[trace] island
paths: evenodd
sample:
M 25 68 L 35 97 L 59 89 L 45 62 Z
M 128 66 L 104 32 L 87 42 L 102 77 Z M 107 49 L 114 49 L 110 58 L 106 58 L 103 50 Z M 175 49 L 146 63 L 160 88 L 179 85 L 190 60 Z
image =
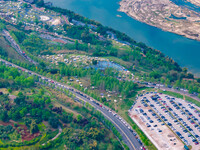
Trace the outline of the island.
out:
M 119 11 L 124 12 L 138 21 L 146 23 L 146 24 L 160 28 L 163 30 L 175 33 L 186 37 L 191 39 L 200 40 L 200 2 L 196 0 L 179 1 L 175 0 L 122 0 L 120 3 L 120 7 Z

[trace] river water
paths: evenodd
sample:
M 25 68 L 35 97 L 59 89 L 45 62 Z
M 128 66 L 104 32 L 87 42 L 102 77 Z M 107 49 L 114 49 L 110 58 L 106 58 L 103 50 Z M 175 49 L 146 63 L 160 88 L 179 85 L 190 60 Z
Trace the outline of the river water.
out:
M 187 67 L 192 72 L 196 75 L 200 77 L 200 42 L 198 41 L 192 40 L 173 33 L 163 31 L 157 28 L 140 22 L 135 20 L 128 16 L 124 13 L 116 11 L 119 9 L 119 4 L 118 4 L 120 0 L 44 0 L 49 1 L 53 3 L 53 5 L 59 7 L 68 9 L 73 11 L 79 14 L 102 23 L 103 25 L 111 27 L 125 33 L 131 37 L 135 40 L 139 42 L 143 42 L 149 46 L 150 46 L 161 51 L 165 54 L 172 58 L 177 62 L 183 67 Z M 122 17 L 117 17 L 118 14 Z

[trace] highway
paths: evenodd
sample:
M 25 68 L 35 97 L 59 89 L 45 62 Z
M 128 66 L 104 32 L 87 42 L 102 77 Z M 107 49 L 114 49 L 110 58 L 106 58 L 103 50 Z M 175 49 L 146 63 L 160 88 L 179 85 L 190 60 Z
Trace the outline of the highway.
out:
M 23 52 L 20 48 L 20 47 L 15 41 L 9 33 L 8 31 L 4 30 L 3 29 L 3 34 L 6 38 L 11 44 L 11 45 L 19 54 L 20 55 L 30 62 L 36 65 L 38 64 L 38 63 L 34 61 L 24 53 Z M 194 99 L 198 101 L 200 101 L 200 97 L 199 99 L 198 96 L 193 94 L 189 94 L 188 91 L 183 91 L 172 88 L 169 88 L 164 85 L 160 86 L 162 84 L 156 85 L 158 84 L 148 83 L 147 81 L 147 85 L 144 85 L 147 87 L 158 88 L 162 90 L 165 90 L 174 92 L 185 95 Z M 136 83 L 140 83 L 140 81 L 133 81 Z M 48 34 L 50 34 L 49 32 Z
M 69 90 L 71 92 L 76 96 L 76 100 L 80 99 L 91 104 L 95 109 L 100 111 L 104 116 L 106 118 L 113 123 L 113 124 L 120 133 L 123 139 L 124 143 L 128 146 L 130 150 L 137 150 L 141 149 L 142 144 L 140 140 L 135 138 L 136 133 L 132 130 L 131 126 L 124 120 L 115 112 L 89 96 L 83 93 L 72 87 L 67 85 L 53 80 L 44 76 L 42 76 L 36 73 L 21 67 L 7 61 L 0 58 L 0 61 L 4 63 L 8 66 L 18 68 L 18 69 L 26 72 L 30 75 L 34 75 L 38 76 L 40 80 L 43 80 L 49 83 L 49 84 L 53 84 L 56 86 L 54 87 L 59 87 L 63 89 Z
M 18 54 L 22 56 L 24 58 L 31 63 L 35 64 L 36 66 L 37 62 L 34 61 L 23 52 L 20 48 L 20 47 L 15 41 L 9 33 L 8 31 L 4 30 L 3 29 L 3 34 L 10 43 L 12 47 L 16 50 Z

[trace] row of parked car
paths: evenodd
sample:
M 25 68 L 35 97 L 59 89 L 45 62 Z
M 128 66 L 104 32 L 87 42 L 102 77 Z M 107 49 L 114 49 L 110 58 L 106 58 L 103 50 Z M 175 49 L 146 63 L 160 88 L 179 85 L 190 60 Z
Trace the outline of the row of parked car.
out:
M 166 105 L 166 101 L 161 100 L 162 104 L 165 105 L 166 108 L 168 108 L 168 110 L 164 112 L 167 113 L 174 122 L 175 123 L 177 123 L 177 125 L 181 123 L 180 127 L 178 128 L 180 129 L 184 132 L 182 133 L 188 133 L 188 137 L 195 138 L 191 140 L 197 145 L 200 143 L 195 139 L 196 136 L 196 138 L 200 137 L 196 134 L 194 132 L 192 136 L 189 132 L 193 132 L 193 129 L 189 126 L 187 124 L 183 119 L 184 118 L 179 117 L 179 116 L 176 112 L 171 109 L 169 109 L 170 107 Z M 179 110 L 182 115 L 186 115 L 184 111 L 181 109 L 179 108 L 182 107 L 184 108 L 181 103 L 175 103 L 175 98 L 171 98 L 167 96 L 164 97 L 169 100 L 172 105 L 173 105 L 175 109 Z M 174 129 L 175 133 L 179 133 L 177 135 L 187 144 L 189 144 L 187 140 L 182 136 L 180 132 L 179 132 L 173 127 L 171 123 L 168 122 L 168 124 L 172 129 L 173 131 Z M 167 111 L 169 110 L 170 112 Z M 164 110 L 166 110 L 165 108 Z

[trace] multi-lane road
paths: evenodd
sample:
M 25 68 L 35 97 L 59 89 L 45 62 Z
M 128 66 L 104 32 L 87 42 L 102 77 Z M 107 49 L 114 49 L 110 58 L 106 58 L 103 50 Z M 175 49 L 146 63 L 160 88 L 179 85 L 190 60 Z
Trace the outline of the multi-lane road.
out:
M 16 51 L 16 52 L 24 58 L 31 63 L 36 64 L 34 65 L 39 64 L 33 60 L 25 54 L 26 53 L 22 51 L 20 47 L 15 41 L 9 33 L 8 31 L 4 30 L 3 29 L 3 34 L 8 41 L 9 41 L 11 45 Z
M 158 88 L 162 90 L 165 90 L 174 92 L 185 95 L 194 99 L 198 101 L 200 101 L 200 97 L 199 99 L 198 96 L 193 94 L 189 94 L 187 90 L 178 90 L 171 87 L 171 88 L 165 86 L 165 85 L 150 83 L 147 82 L 146 85 L 147 87 Z M 23 57 L 31 63 L 36 64 L 34 65 L 39 64 L 33 60 L 24 53 L 20 48 L 20 47 L 12 37 L 9 33 L 8 31 L 4 30 L 3 29 L 3 34 L 6 38 L 11 44 L 12 47 Z M 132 82 L 141 83 L 140 81 L 136 81 L 132 80 L 134 81 Z
M 26 72 L 28 72 L 29 75 L 34 75 L 39 77 L 41 81 L 42 80 L 45 80 L 47 83 L 56 85 L 54 86 L 56 87 L 60 87 L 60 88 L 68 90 L 73 93 L 76 97 L 76 99 L 80 99 L 91 104 L 95 109 L 101 112 L 104 116 L 106 118 L 113 123 L 113 124 L 119 132 L 121 135 L 125 144 L 129 147 L 130 150 L 137 150 L 141 149 L 142 145 L 141 141 L 137 138 L 136 137 L 135 138 L 136 134 L 132 129 L 130 125 L 120 116 L 115 112 L 102 104 L 89 96 L 81 92 L 74 88 L 67 85 L 53 80 L 44 76 L 40 75 L 36 73 L 21 67 L 9 62 L 4 60 L 0 58 L 0 61 L 11 67 L 13 67 L 17 68 Z

